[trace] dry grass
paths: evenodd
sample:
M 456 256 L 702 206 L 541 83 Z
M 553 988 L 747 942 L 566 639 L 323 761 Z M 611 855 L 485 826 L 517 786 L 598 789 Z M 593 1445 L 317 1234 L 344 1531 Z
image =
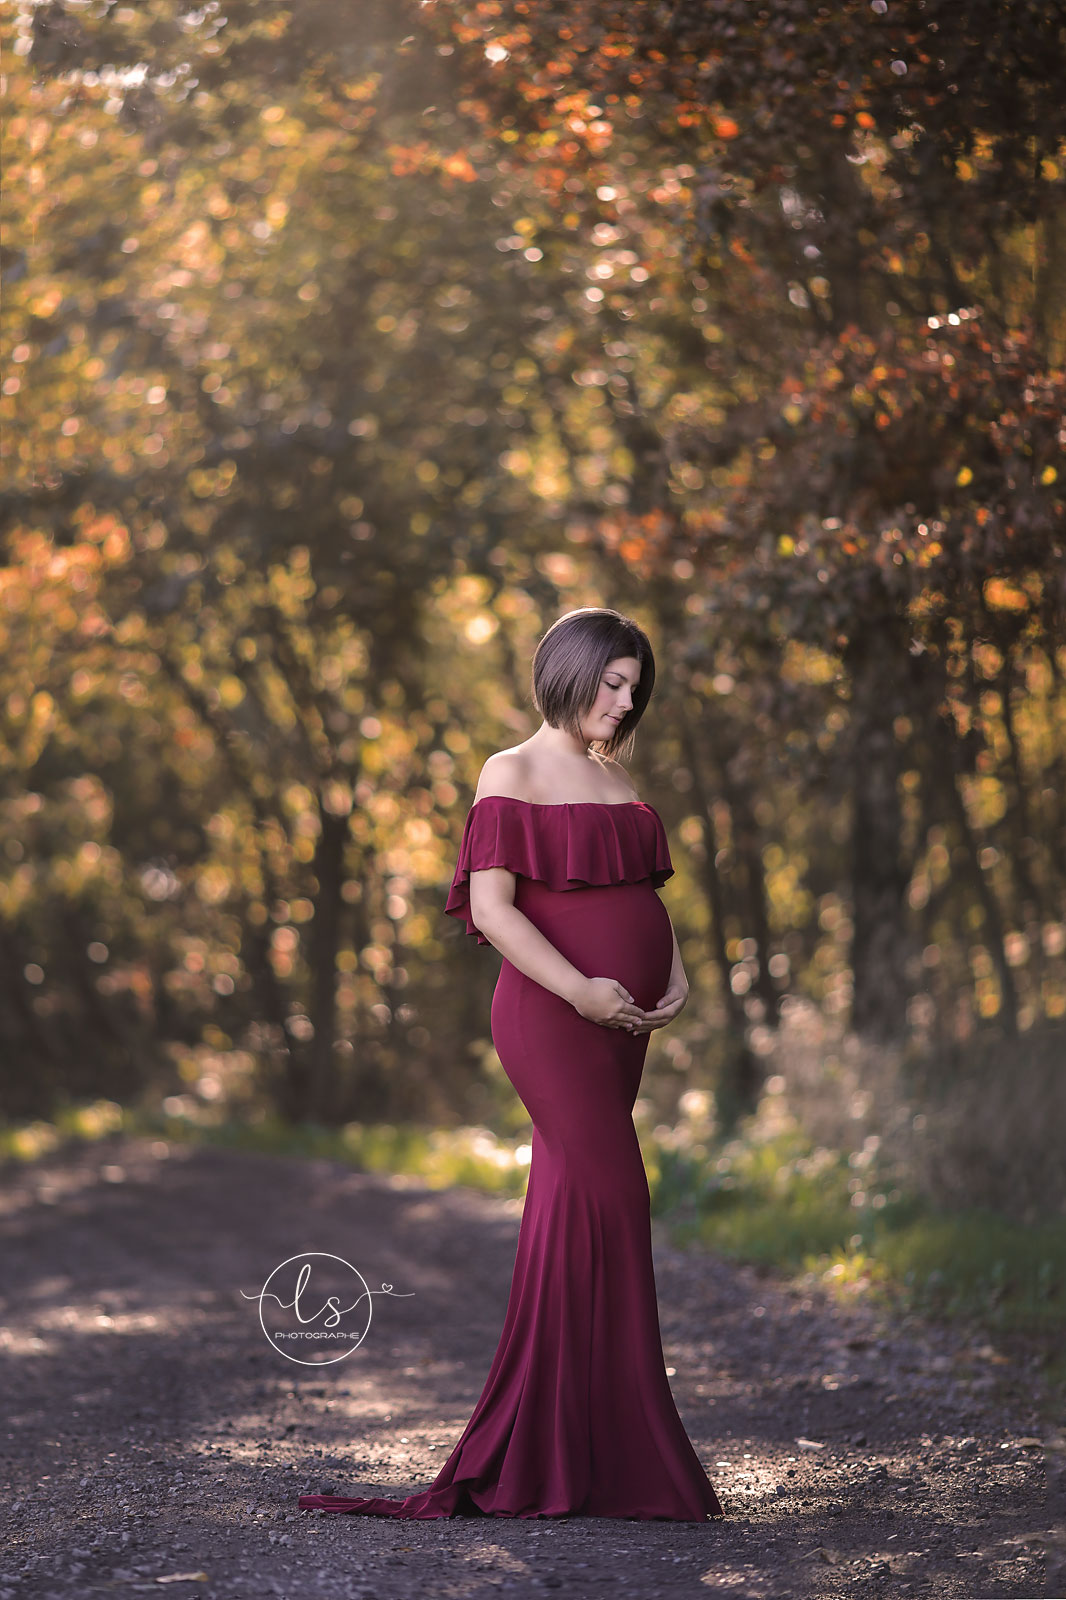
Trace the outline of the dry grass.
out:
M 790 1112 L 813 1143 L 837 1151 L 865 1151 L 887 1177 L 945 1210 L 986 1207 L 1025 1224 L 1066 1214 L 1066 1162 L 1063 1158 L 1063 1131 L 1066 1127 L 1066 1030 L 1031 1032 L 1013 1040 L 979 1033 L 965 1043 L 924 1053 L 879 1047 L 846 1032 L 809 1003 L 791 1002 L 775 1035 L 763 1029 L 756 1040 L 767 1069 L 769 1086 L 781 1093 Z

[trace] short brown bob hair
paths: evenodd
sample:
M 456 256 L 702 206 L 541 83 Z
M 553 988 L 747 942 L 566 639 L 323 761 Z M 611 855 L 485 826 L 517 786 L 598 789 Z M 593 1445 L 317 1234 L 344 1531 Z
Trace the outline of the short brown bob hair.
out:
M 615 758 L 617 754 L 631 755 L 636 727 L 650 699 L 655 679 L 655 662 L 650 640 L 642 628 L 631 618 L 609 608 L 583 607 L 566 613 L 553 624 L 539 641 L 532 662 L 532 696 L 534 707 L 549 725 L 564 728 L 581 739 L 580 718 L 594 703 L 606 665 L 612 660 L 626 655 L 637 658 L 640 678 L 632 691 L 633 704 L 609 739 L 591 741 L 605 757 Z

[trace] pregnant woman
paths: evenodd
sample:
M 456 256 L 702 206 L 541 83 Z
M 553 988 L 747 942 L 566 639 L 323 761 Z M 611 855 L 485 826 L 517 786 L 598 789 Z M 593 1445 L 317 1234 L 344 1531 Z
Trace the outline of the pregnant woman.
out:
M 632 1116 L 651 1030 L 673 1021 L 687 1000 L 687 983 L 670 918 L 656 891 L 673 872 L 664 827 L 654 808 L 639 799 L 612 753 L 626 748 L 651 696 L 655 669 L 650 642 L 635 622 L 610 609 L 584 608 L 561 617 L 541 639 L 533 660 L 533 701 L 544 723 L 526 742 L 487 759 L 465 827 L 446 910 L 503 957 L 491 1007 L 492 1036 L 500 1061 L 533 1121 L 532 1158 L 505 1323 L 485 1385 L 461 1438 L 429 1487 L 399 1500 L 304 1494 L 299 1507 L 406 1518 L 488 1515 L 527 1518 L 572 1515 L 698 1521 L 724 1513 L 676 1411 L 664 1363 L 652 1260 L 649 1190 Z

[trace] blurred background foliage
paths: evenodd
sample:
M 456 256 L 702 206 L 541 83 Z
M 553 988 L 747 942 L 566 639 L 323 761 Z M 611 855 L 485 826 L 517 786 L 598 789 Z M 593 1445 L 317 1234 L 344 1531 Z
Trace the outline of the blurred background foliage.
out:
M 694 991 L 679 1024 L 653 1039 L 645 1109 L 664 1137 L 691 1113 L 726 1134 L 786 1092 L 809 1142 L 883 1141 L 938 1204 L 988 1202 L 1028 1219 L 1064 1207 L 1062 1161 L 1050 1159 L 1066 1039 L 1066 99 L 1063 19 L 1040 4 L 608 3 L 597 0 L 303 0 L 179 6 L 172 0 L 23 0 L 5 11 L 3 478 L 0 503 L 0 1107 L 12 1124 L 97 1095 L 207 1123 L 483 1125 L 522 1138 L 487 1028 L 496 966 L 442 912 L 465 812 L 484 756 L 533 732 L 527 665 L 542 630 L 572 606 L 604 603 L 637 616 L 657 645 L 658 691 L 638 734 L 633 776 L 667 820 L 677 873 L 665 891 Z M 818 1017 L 818 1072 L 797 1069 L 787 1028 Z M 826 1085 L 842 1123 L 822 1127 Z

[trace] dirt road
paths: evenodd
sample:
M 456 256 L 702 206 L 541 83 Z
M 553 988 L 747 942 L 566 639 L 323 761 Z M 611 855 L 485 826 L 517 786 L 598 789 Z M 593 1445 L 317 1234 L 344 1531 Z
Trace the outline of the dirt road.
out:
M 685 1524 L 578 1518 L 540 1522 L 476 1518 L 417 1523 L 297 1511 L 300 1492 L 402 1495 L 429 1483 L 463 1427 L 484 1381 L 503 1320 L 521 1203 L 354 1172 L 336 1165 L 116 1137 L 4 1172 L 0 1199 L 3 1295 L 0 1390 L 4 1394 L 1 1600 L 155 1594 L 307 1600 L 407 1600 L 411 1597 L 595 1595 L 859 1598 L 930 1595 L 940 1600 L 1064 1595 L 1066 1580 L 1047 1481 L 1062 1495 L 1063 1448 L 1032 1408 L 1032 1375 L 978 1338 L 915 1324 L 883 1326 L 868 1309 L 833 1307 L 818 1294 L 696 1252 L 673 1250 L 656 1222 L 656 1269 L 664 1346 L 680 1413 L 727 1511 L 725 1521 Z M 349 1358 L 321 1372 L 292 1365 L 268 1346 L 249 1300 L 275 1265 L 300 1250 L 337 1251 L 374 1281 L 415 1293 L 376 1304 L 370 1336 Z

